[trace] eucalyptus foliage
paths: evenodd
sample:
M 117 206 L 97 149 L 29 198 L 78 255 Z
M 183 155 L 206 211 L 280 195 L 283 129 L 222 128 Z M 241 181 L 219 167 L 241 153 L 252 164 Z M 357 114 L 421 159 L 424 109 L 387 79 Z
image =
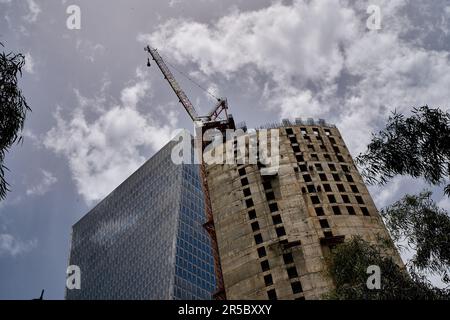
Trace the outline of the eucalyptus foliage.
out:
M 7 181 L 5 179 L 5 170 L 7 170 L 4 163 L 6 153 L 16 141 L 21 141 L 20 133 L 23 128 L 26 114 L 30 109 L 18 85 L 18 75 L 22 76 L 22 69 L 25 63 L 25 58 L 22 54 L 8 53 L 2 52 L 0 55 L 0 200 L 4 199 L 9 190 Z M 3 48 L 3 44 L 0 44 Z
M 373 136 L 366 152 L 357 157 L 356 162 L 363 168 L 362 173 L 369 183 L 385 183 L 397 175 L 407 175 L 417 178 L 421 177 L 433 185 L 439 185 L 450 177 L 450 114 L 439 109 L 433 109 L 426 106 L 418 108 L 414 108 L 411 117 L 406 117 L 402 114 L 395 112 L 389 117 L 385 128 Z M 450 184 L 445 189 L 446 194 L 450 196 Z
M 399 243 L 405 242 L 415 253 L 409 264 L 413 272 L 425 273 L 430 272 L 441 276 L 442 280 L 447 283 L 450 283 L 450 217 L 446 211 L 438 207 L 431 197 L 432 193 L 429 191 L 424 191 L 417 195 L 407 195 L 392 205 L 387 207 L 380 212 L 387 226 L 394 241 Z
M 426 278 L 416 274 L 409 275 L 406 271 L 394 262 L 390 255 L 386 254 L 390 249 L 383 246 L 376 246 L 369 243 L 359 237 L 355 237 L 350 240 L 337 246 L 332 250 L 330 255 L 327 260 L 328 267 L 327 272 L 335 284 L 335 289 L 324 296 L 325 299 L 340 300 L 426 300 L 449 299 L 449 291 L 435 288 L 426 280 Z M 370 289 L 367 285 L 367 280 L 369 276 L 367 272 L 368 266 L 377 265 L 381 271 L 380 277 L 381 289 Z

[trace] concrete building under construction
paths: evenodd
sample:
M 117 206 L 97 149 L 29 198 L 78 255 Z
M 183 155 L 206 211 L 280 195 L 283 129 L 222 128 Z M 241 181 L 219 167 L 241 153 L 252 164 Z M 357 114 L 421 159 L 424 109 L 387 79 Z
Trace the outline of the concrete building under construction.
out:
M 226 299 L 319 299 L 333 288 L 333 282 L 326 274 L 326 256 L 335 245 L 357 235 L 372 243 L 378 243 L 379 237 L 390 238 L 367 189 L 337 128 L 322 121 L 315 122 L 311 119 L 304 122 L 299 119 L 293 123 L 286 120 L 281 124 L 270 126 L 279 129 L 279 150 L 280 156 L 278 173 L 269 175 L 261 174 L 262 165 L 258 164 L 214 164 L 206 166 L 207 183 L 213 216 Z M 400 257 L 394 252 L 394 259 L 402 265 Z

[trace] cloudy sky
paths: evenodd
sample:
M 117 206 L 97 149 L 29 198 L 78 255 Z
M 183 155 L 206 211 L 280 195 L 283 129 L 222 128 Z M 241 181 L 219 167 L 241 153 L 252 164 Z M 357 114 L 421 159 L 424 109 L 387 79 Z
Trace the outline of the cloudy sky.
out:
M 427 105 L 447 109 L 449 105 L 450 71 L 450 2 L 446 0 L 371 0 L 367 1 L 307 0 L 279 1 L 257 0 L 151 0 L 0 0 L 0 40 L 8 50 L 26 54 L 27 64 L 20 84 L 33 112 L 28 115 L 24 133 L 25 143 L 14 148 L 7 158 L 8 176 L 12 189 L 6 201 L 0 202 L 0 299 L 28 299 L 36 297 L 45 288 L 45 298 L 63 299 L 71 226 L 169 140 L 175 128 L 192 128 L 190 121 L 156 68 L 147 69 L 144 46 L 148 43 L 157 48 L 169 62 L 217 95 L 227 96 L 235 119 L 253 127 L 284 118 L 325 118 L 340 129 L 353 155 L 363 151 L 373 132 L 380 128 L 390 112 L 396 109 L 407 114 L 415 106 Z M 379 208 L 393 202 L 405 192 L 416 192 L 427 185 L 421 181 L 397 178 L 384 188 L 371 187 L 372 194 Z M 194 84 L 175 73 L 200 113 L 208 111 L 214 101 Z M 81 29 L 69 29 L 67 7 L 77 5 L 81 10 Z M 368 29 L 373 23 L 367 10 L 370 4 L 379 6 L 382 20 L 379 30 Z M 450 210 L 450 204 L 439 189 L 435 196 L 442 206 Z

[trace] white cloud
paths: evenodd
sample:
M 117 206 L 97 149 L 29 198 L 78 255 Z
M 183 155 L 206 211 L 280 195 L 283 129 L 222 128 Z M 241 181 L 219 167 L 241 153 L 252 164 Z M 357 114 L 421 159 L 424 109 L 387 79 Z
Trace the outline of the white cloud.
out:
M 35 61 L 34 60 L 30 53 L 29 52 L 25 54 L 25 64 L 24 69 L 26 72 L 30 74 L 34 74 Z
M 145 81 L 141 81 L 133 85 L 122 90 L 121 94 L 121 98 L 122 104 L 129 107 L 135 109 L 139 101 L 143 98 L 148 90 L 149 90 L 150 86 L 149 82 Z
M 82 55 L 89 61 L 92 63 L 96 62 L 97 57 L 102 55 L 104 54 L 106 49 L 105 48 L 102 44 L 98 43 L 93 43 L 92 41 L 83 39 L 78 39 L 76 42 L 76 48 L 80 53 Z
M 182 64 L 195 62 L 204 75 L 218 74 L 234 81 L 247 78 L 247 74 L 256 70 L 267 79 L 262 102 L 266 107 L 277 111 L 280 118 L 309 117 L 322 117 L 337 124 L 353 154 L 361 152 L 369 140 L 371 131 L 395 109 L 405 112 L 416 106 L 427 105 L 445 107 L 448 102 L 450 82 L 450 65 L 448 52 L 428 50 L 412 39 L 407 41 L 402 35 L 413 26 L 402 10 L 408 2 L 403 0 L 389 1 L 385 0 L 371 1 L 382 8 L 382 30 L 375 32 L 366 29 L 367 9 L 368 2 L 351 3 L 347 1 L 323 0 L 302 1 L 298 0 L 289 5 L 276 2 L 261 10 L 242 12 L 237 10 L 210 24 L 181 19 L 171 20 L 161 25 L 152 34 L 140 35 L 138 40 L 159 48 L 162 53 Z
M 401 188 L 407 181 L 401 177 L 397 177 L 385 185 L 381 186 L 375 186 L 371 187 L 371 194 L 373 195 L 373 199 L 378 209 L 381 209 L 387 206 L 392 204 L 393 202 L 398 200 L 398 193 Z
M 29 252 L 37 246 L 37 240 L 23 241 L 16 239 L 12 234 L 3 233 L 5 234 L 0 234 L 0 256 L 8 255 L 15 256 Z
M 229 75 L 240 72 L 242 67 L 251 64 L 280 81 L 284 81 L 291 76 L 302 74 L 304 80 L 321 78 L 325 75 L 326 79 L 332 80 L 339 72 L 343 65 L 343 59 L 339 52 L 339 46 L 352 38 L 355 31 L 354 14 L 351 10 L 342 7 L 335 1 L 312 1 L 310 5 L 297 0 L 291 7 L 277 3 L 269 7 L 255 12 L 235 12 L 220 19 L 216 24 L 211 26 L 195 22 L 176 19 L 161 25 L 157 32 L 150 35 L 141 35 L 137 38 L 143 42 L 148 42 L 170 54 L 180 62 L 192 61 L 198 63 L 202 71 L 208 75 L 217 72 Z
M 39 5 L 33 0 L 27 0 L 27 2 L 29 13 L 23 18 L 29 23 L 33 23 L 37 21 L 38 17 L 42 11 Z
M 42 176 L 42 178 L 40 182 L 36 185 L 32 186 L 27 189 L 26 194 L 30 196 L 32 195 L 36 195 L 41 196 L 47 193 L 54 184 L 58 181 L 56 177 L 50 172 L 45 170 L 41 170 Z
M 89 205 L 107 195 L 141 165 L 146 161 L 150 149 L 157 150 L 167 143 L 170 139 L 176 123 L 176 116 L 171 112 L 166 110 L 164 116 L 171 118 L 168 125 L 162 125 L 150 115 L 141 113 L 136 106 L 147 95 L 150 88 L 149 80 L 139 79 L 134 83 L 123 89 L 121 93 L 121 105 L 113 105 L 103 111 L 90 103 L 95 103 L 96 99 L 79 99 L 79 105 L 74 111 L 70 120 L 63 119 L 59 111 L 54 115 L 58 124 L 48 132 L 44 141 L 45 146 L 56 153 L 66 157 L 78 190 Z M 96 117 L 92 119 L 88 118 L 86 110 L 97 110 Z

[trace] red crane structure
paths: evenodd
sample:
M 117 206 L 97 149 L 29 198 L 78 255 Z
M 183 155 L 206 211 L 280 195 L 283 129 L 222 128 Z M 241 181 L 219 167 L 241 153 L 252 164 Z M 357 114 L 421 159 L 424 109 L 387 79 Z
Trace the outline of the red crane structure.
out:
M 209 129 L 216 129 L 224 133 L 226 129 L 235 129 L 235 123 L 231 114 L 228 114 L 228 104 L 226 98 L 218 98 L 216 104 L 210 112 L 204 116 L 199 116 L 193 105 L 185 93 L 176 80 L 174 76 L 156 49 L 152 49 L 149 45 L 145 49 L 151 56 L 155 62 L 186 111 L 199 130 L 196 134 L 197 139 L 202 139 L 204 132 Z M 211 239 L 212 248 L 214 259 L 216 283 L 216 291 L 213 296 L 215 300 L 226 300 L 226 295 L 224 285 L 216 235 L 208 186 L 205 164 L 201 155 L 199 158 L 201 160 L 200 169 L 202 185 L 205 200 L 204 202 L 206 217 L 206 222 L 203 226 L 207 231 Z M 202 141 L 202 152 L 208 144 Z M 147 66 L 151 66 L 149 57 Z M 220 118 L 223 113 L 224 119 Z

